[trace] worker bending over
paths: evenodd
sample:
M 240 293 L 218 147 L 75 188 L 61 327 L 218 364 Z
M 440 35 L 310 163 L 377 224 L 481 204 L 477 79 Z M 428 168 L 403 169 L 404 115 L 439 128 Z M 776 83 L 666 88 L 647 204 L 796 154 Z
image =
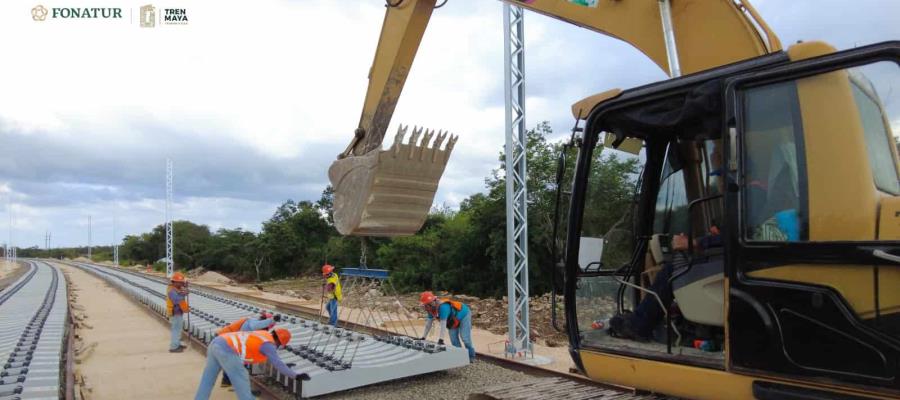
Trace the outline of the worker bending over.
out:
M 281 316 L 272 314 L 267 312 L 262 312 L 258 319 L 246 318 L 241 318 L 221 328 L 217 333 L 218 336 L 226 333 L 239 332 L 247 332 L 261 330 L 269 330 L 273 329 L 276 323 L 281 321 Z M 227 373 L 225 373 L 222 378 L 221 387 L 231 387 L 232 385 Z
M 324 295 L 327 301 L 327 309 L 329 316 L 329 324 L 333 326 L 337 326 L 338 316 L 338 304 L 342 299 L 341 285 L 339 277 L 334 271 L 334 267 L 326 263 L 322 268 L 322 273 L 325 280 L 324 287 Z
M 185 346 L 181 344 L 181 332 L 183 329 L 183 314 L 189 312 L 189 308 L 187 298 L 189 291 L 187 287 L 187 282 L 184 276 L 181 272 L 176 272 L 172 275 L 170 285 L 166 288 L 167 295 L 166 299 L 167 315 L 170 319 L 171 324 L 169 353 L 179 353 L 183 351 Z
M 444 344 L 443 339 L 445 327 L 449 330 L 449 338 L 454 347 L 461 347 L 460 338 L 467 349 L 470 362 L 474 362 L 476 353 L 471 340 L 472 322 L 470 308 L 466 304 L 448 299 L 438 299 L 431 291 L 424 291 L 420 297 L 420 301 L 427 314 L 426 324 L 423 335 L 419 340 L 424 340 L 429 334 L 434 319 L 440 320 L 440 331 L 438 339 L 438 344 Z
M 198 390 L 195 396 L 195 400 L 205 400 L 209 399 L 214 384 L 221 369 L 229 376 L 234 386 L 235 393 L 240 400 L 250 400 L 254 399 L 251 389 L 248 371 L 244 368 L 244 363 L 257 364 L 268 362 L 282 374 L 289 378 L 309 380 L 309 375 L 291 370 L 280 358 L 277 353 L 277 348 L 282 348 L 291 340 L 291 334 L 287 329 L 279 328 L 269 332 L 265 331 L 237 332 L 226 333 L 218 336 L 211 341 L 207 350 L 207 361 Z

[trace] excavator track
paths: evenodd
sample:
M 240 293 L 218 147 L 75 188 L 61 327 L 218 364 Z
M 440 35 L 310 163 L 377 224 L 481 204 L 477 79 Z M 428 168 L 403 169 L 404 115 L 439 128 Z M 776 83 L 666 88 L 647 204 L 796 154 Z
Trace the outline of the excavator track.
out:
M 561 377 L 546 377 L 544 378 L 537 378 L 524 382 L 508 383 L 490 387 L 482 392 L 473 394 L 468 397 L 469 400 L 548 400 L 555 399 L 582 400 L 641 400 L 660 399 L 660 396 L 636 394 L 622 388 L 608 387 L 583 383 Z

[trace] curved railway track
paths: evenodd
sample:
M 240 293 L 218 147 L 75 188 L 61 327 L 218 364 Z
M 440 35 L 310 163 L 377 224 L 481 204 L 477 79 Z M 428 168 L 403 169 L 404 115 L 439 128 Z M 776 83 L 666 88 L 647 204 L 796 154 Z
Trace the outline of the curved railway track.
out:
M 66 370 L 64 352 L 67 335 L 68 310 L 67 305 L 67 289 L 61 274 L 57 268 L 40 261 L 26 260 L 29 270 L 14 283 L 0 293 L 0 369 L 0 399 L 38 399 L 59 398 L 63 396 L 63 374 Z

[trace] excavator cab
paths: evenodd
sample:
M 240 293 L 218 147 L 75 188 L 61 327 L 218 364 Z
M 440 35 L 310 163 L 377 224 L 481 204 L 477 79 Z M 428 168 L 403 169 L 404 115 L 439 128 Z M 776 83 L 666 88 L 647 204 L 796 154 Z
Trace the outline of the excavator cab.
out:
M 592 108 L 579 146 L 567 219 L 564 282 L 566 321 L 573 358 L 581 370 L 594 379 L 686 398 L 862 398 L 900 395 L 900 174 L 895 133 L 900 133 L 900 42 L 890 42 L 839 52 L 821 42 L 808 42 L 772 54 L 624 92 Z M 641 140 L 641 174 L 634 177 L 634 200 L 612 216 L 602 204 L 608 190 L 595 175 L 603 171 L 598 155 L 608 142 L 614 147 L 626 140 Z M 632 335 L 617 334 L 615 321 L 628 320 Z M 679 236 L 686 239 L 687 249 L 676 245 Z

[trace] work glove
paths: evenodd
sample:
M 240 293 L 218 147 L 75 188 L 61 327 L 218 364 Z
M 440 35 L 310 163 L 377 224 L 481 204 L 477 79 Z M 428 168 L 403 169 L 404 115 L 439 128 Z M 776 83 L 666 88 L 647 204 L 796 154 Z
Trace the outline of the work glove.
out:
M 282 318 L 281 315 L 275 315 L 273 318 L 275 322 L 281 322 Z
M 424 337 L 415 338 L 418 340 L 423 340 L 427 339 L 423 336 Z
M 443 339 L 439 339 L 437 343 L 439 344 L 437 345 L 444 345 L 444 343 Z
M 293 368 L 296 364 L 297 363 L 288 363 L 285 365 L 289 368 Z

